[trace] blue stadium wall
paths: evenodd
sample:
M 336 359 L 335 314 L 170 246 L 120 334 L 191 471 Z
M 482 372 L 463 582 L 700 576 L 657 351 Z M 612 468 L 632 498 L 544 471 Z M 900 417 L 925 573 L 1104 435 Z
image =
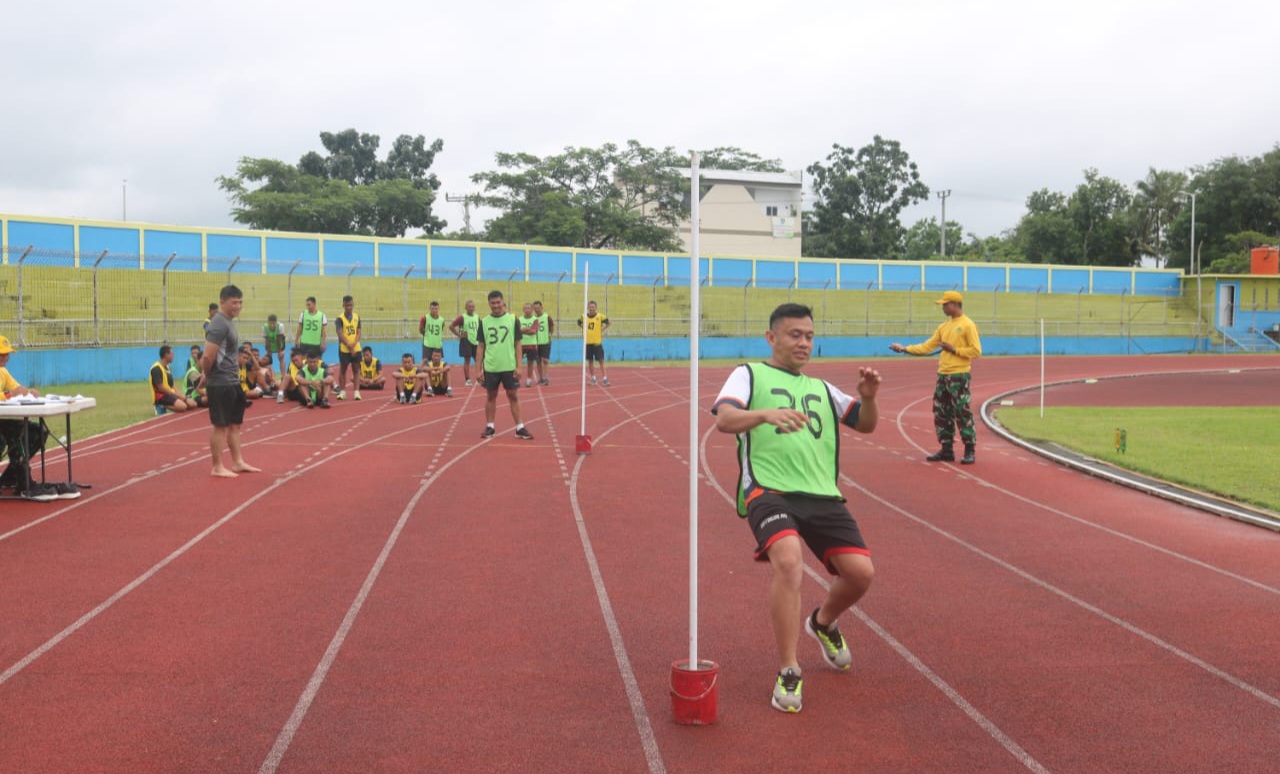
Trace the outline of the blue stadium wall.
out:
M 591 284 L 687 284 L 691 267 L 688 255 L 396 239 L 203 228 L 0 214 L 0 241 L 5 265 L 20 260 L 25 250 L 39 251 L 41 265 L 76 265 L 88 260 L 107 268 L 161 269 L 173 257 L 184 267 L 195 264 L 205 271 L 260 274 L 343 275 L 485 280 L 582 281 L 589 266 Z M 940 290 L 1151 295 L 1175 296 L 1181 293 L 1179 270 L 933 262 L 864 261 L 808 258 L 791 260 L 711 255 L 700 260 L 699 275 L 709 286 L 865 290 Z

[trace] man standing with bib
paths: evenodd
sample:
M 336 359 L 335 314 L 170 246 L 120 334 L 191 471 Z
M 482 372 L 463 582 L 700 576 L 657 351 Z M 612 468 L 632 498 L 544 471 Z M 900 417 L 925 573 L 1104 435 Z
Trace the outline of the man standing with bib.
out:
M 323 358 L 327 337 L 327 319 L 324 313 L 318 310 L 315 296 L 310 296 L 305 300 L 306 308 L 301 312 L 295 337 L 295 343 L 302 351 L 304 358 L 309 357 L 313 354 L 317 357 Z
M 428 314 L 420 319 L 419 331 L 422 336 L 422 361 L 424 365 L 431 361 L 432 353 L 439 351 L 443 356 L 443 335 L 446 324 L 440 314 L 440 306 L 438 301 L 431 301 Z
M 533 303 L 534 316 L 538 319 L 538 326 L 536 340 L 539 355 L 538 366 L 538 384 L 543 385 L 549 385 L 549 360 L 551 349 L 551 337 L 554 332 L 554 320 L 544 310 L 542 300 L 538 300 Z
M 361 346 L 361 322 L 359 314 L 354 312 L 354 298 L 350 295 L 345 295 L 342 300 L 343 312 L 335 322 L 339 343 L 339 362 L 336 397 L 340 401 L 345 399 L 346 374 L 349 366 L 354 391 L 353 398 L 358 401 L 362 399 L 359 389 L 359 366 L 362 355 Z
M 515 436 L 522 440 L 533 440 L 533 436 L 525 427 L 522 421 L 518 393 L 519 384 L 518 369 L 521 332 L 515 315 L 508 311 L 501 291 L 495 290 L 487 295 L 491 314 L 480 322 L 478 330 L 478 344 L 477 360 L 483 371 L 485 388 L 487 393 L 485 410 L 486 426 L 480 437 L 487 439 L 495 435 L 496 401 L 500 385 L 505 389 L 511 414 L 516 427 Z
M 869 551 L 838 487 L 840 424 L 866 434 L 874 430 L 878 421 L 877 394 L 882 379 L 875 369 L 860 367 L 855 399 L 826 381 L 803 374 L 813 350 L 814 327 L 810 308 L 789 302 L 773 310 L 765 336 L 773 352 L 767 362 L 739 365 L 729 376 L 713 406 L 717 430 L 736 435 L 740 473 L 737 500 L 737 515 L 746 518 L 756 540 L 755 559 L 770 563 L 772 574 L 768 596 L 771 622 L 780 665 L 770 704 L 779 711 L 794 713 L 802 709 L 802 678 L 796 650 L 801 628 L 819 643 L 824 661 L 837 670 L 848 670 L 853 660 L 837 624 L 838 617 L 853 606 L 868 590 L 874 573 Z M 802 620 L 801 588 L 804 576 L 804 545 L 817 556 L 834 577 L 823 602 Z
M 480 318 L 475 312 L 475 302 L 469 298 L 465 303 L 465 312 L 454 319 L 450 326 L 450 330 L 453 335 L 459 338 L 459 356 L 463 362 L 464 377 L 466 386 L 472 386 L 471 363 L 474 359 L 479 364 L 477 357 L 477 349 L 479 345 L 478 330 L 480 323 Z

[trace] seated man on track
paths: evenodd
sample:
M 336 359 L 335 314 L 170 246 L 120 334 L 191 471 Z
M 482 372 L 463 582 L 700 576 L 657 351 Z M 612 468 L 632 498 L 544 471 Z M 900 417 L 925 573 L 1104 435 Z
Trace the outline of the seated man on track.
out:
M 189 367 L 184 376 L 184 384 L 183 391 L 186 398 L 200 408 L 208 408 L 207 393 L 205 387 L 205 377 L 198 367 Z
M 401 404 L 418 403 L 422 389 L 423 376 L 414 360 L 412 355 L 404 352 L 400 368 L 394 374 L 397 396 L 397 402 Z
M 295 380 L 300 392 L 305 398 L 304 405 L 309 409 L 318 406 L 325 409 L 330 408 L 328 397 L 329 392 L 333 389 L 335 382 L 334 378 L 326 374 L 326 370 L 318 355 L 312 351 L 306 358 L 305 364 L 298 371 Z
M 439 349 L 431 354 L 431 359 L 419 369 L 424 378 L 422 392 L 429 397 L 440 396 L 454 396 L 449 382 L 450 367 L 443 363 L 442 353 Z
M 263 390 L 256 384 L 260 377 L 260 368 L 249 347 L 242 347 L 237 354 L 240 385 L 245 397 L 251 400 L 263 396 Z
M 176 389 L 170 366 L 174 358 L 173 348 L 168 345 L 162 345 L 159 349 L 159 358 L 150 368 L 149 379 L 153 396 L 153 403 L 159 414 L 167 410 L 181 413 L 197 407 L 195 403 L 188 400 L 184 394 Z
M 290 361 L 282 378 L 281 389 L 277 396 L 277 403 L 282 404 L 286 399 L 298 401 L 301 405 L 306 406 L 308 401 L 306 394 L 301 390 L 297 381 L 299 372 L 307 364 L 301 348 L 295 347 L 290 350 Z
M 372 347 L 366 346 L 362 350 L 362 357 L 359 365 L 358 384 L 359 389 L 380 390 L 385 389 L 385 376 L 382 372 L 380 360 L 373 355 Z

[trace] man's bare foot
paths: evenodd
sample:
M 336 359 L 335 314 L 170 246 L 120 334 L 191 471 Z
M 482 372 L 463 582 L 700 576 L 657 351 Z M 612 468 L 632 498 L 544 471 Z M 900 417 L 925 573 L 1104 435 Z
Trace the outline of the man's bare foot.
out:
M 232 469 L 237 472 L 261 472 L 261 469 L 244 462 L 233 464 Z
M 215 477 L 232 478 L 238 477 L 238 474 L 224 467 L 212 468 L 211 476 Z

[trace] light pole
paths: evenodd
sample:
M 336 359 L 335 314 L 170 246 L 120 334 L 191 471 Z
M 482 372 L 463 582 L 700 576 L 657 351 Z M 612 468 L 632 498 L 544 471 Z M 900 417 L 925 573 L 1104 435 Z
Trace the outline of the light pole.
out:
M 946 220 L 945 216 L 946 200 L 951 194 L 951 189 L 937 191 L 937 195 L 941 202 L 941 226 L 940 255 L 944 260 L 946 257 Z

